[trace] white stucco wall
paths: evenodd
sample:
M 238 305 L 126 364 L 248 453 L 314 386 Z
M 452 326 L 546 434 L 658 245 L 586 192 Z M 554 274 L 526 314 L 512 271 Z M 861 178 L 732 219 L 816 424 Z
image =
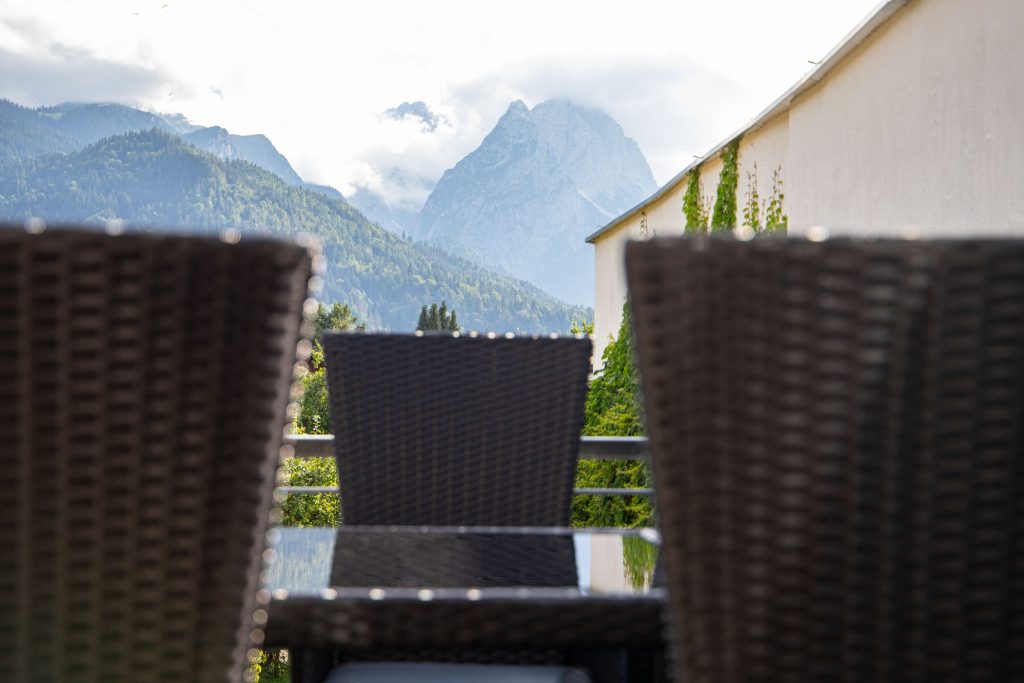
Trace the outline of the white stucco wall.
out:
M 1024 0 L 911 0 L 856 48 L 818 84 L 799 95 L 786 110 L 746 131 L 740 143 L 737 220 L 742 220 L 747 174 L 757 164 L 758 188 L 763 201 L 770 195 L 773 169 L 780 168 L 791 234 L 814 225 L 827 225 L 831 234 L 891 235 L 912 232 L 919 235 L 1024 234 Z M 596 240 L 595 357 L 598 361 L 610 335 L 617 334 L 626 293 L 623 252 L 627 236 L 639 238 L 640 212 Z M 683 231 L 682 196 L 686 183 L 680 182 L 647 209 L 649 233 L 678 234 Z M 713 202 L 722 163 L 716 157 L 700 166 L 705 195 Z
M 595 370 L 603 366 L 602 355 L 607 344 L 617 333 L 621 320 L 621 312 L 626 292 L 625 271 L 623 262 L 624 246 L 627 241 L 641 237 L 639 216 L 635 216 L 605 235 L 595 244 L 595 314 L 593 340 Z
M 826 225 L 831 233 L 898 234 L 911 227 L 925 235 L 1024 231 L 1024 2 L 1019 0 L 915 0 L 886 23 L 818 85 L 795 102 L 790 111 L 788 207 L 791 226 Z

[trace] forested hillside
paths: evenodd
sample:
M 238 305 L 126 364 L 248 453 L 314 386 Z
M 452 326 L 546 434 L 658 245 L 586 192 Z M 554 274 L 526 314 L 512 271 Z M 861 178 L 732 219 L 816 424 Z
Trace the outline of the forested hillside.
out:
M 344 201 L 310 189 L 288 185 L 278 177 L 245 161 L 223 161 L 192 147 L 174 135 L 156 129 L 111 137 L 74 153 L 29 158 L 9 153 L 0 163 L 0 219 L 19 220 L 38 215 L 49 221 L 86 221 L 99 224 L 118 217 L 139 228 L 183 227 L 203 231 L 218 231 L 232 227 L 263 234 L 292 236 L 300 232 L 316 233 L 323 241 L 328 262 L 322 300 L 349 303 L 370 326 L 412 331 L 423 303 L 443 300 L 458 310 L 464 329 L 535 332 L 566 331 L 573 320 L 587 317 L 587 311 L 555 300 L 527 282 L 506 277 L 434 248 L 409 241 L 373 225 Z

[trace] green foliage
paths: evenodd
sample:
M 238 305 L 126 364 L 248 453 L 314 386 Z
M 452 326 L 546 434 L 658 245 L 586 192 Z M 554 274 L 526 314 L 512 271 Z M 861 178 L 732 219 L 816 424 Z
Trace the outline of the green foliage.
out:
M 631 325 L 631 316 L 628 303 L 623 307 L 622 320 L 617 338 L 606 346 L 602 356 L 603 368 L 591 383 L 587 398 L 583 433 L 588 435 L 629 436 L 642 435 L 644 431 L 640 414 L 639 383 L 634 361 L 635 349 Z
M 591 382 L 587 398 L 583 434 L 591 436 L 636 436 L 644 433 L 640 407 L 639 384 L 634 362 L 634 346 L 628 304 L 623 308 L 623 319 L 617 339 L 606 347 L 603 356 L 604 369 Z M 649 526 L 653 522 L 649 499 L 641 496 L 576 496 L 573 501 L 572 522 L 573 526 Z M 601 488 L 643 488 L 650 486 L 650 473 L 647 464 L 637 461 L 580 460 L 575 486 Z
M 743 210 L 743 225 L 748 226 L 756 232 L 760 232 L 762 228 L 760 198 L 757 183 L 757 165 L 754 161 L 753 168 L 753 172 L 748 171 L 746 174 L 746 183 L 745 202 Z
M 243 227 L 247 233 L 291 237 L 301 232 L 315 233 L 323 243 L 327 266 L 323 279 L 322 299 L 347 302 L 371 328 L 409 329 L 423 301 L 445 301 L 457 309 L 468 328 L 541 333 L 566 329 L 572 320 L 591 314 L 587 309 L 557 301 L 529 283 L 504 276 L 432 246 L 405 240 L 371 223 L 342 199 L 288 183 L 258 167 L 240 160 L 223 161 L 192 147 L 176 136 L 155 129 L 109 137 L 78 151 L 61 155 L 27 156 L 23 147 L 50 134 L 45 128 L 25 128 L 26 137 L 0 164 L 0 217 L 15 221 L 38 215 L 50 222 L 71 221 L 101 224 L 111 218 L 125 219 L 131 228 L 176 228 L 215 233 L 227 228 Z M 0 125 L 11 105 L 0 107 Z
M 460 328 L 454 308 L 449 312 L 446 302 L 442 301 L 440 307 L 435 303 L 431 304 L 429 310 L 425 304 L 421 309 L 419 318 L 416 329 L 420 331 L 447 331 L 458 332 Z
M 300 409 L 294 424 L 297 434 L 331 434 L 331 426 L 326 372 L 324 367 L 322 341 L 323 332 L 336 331 L 365 330 L 365 324 L 359 320 L 347 304 L 335 304 L 327 306 L 321 303 L 313 320 L 313 348 L 310 361 L 311 371 L 301 379 L 303 394 L 299 402 Z
M 746 200 L 743 212 L 744 223 L 756 232 L 785 232 L 788 226 L 788 216 L 784 213 L 783 204 L 784 195 L 782 191 L 783 182 L 781 176 L 781 165 L 773 171 L 771 196 L 766 200 L 761 202 L 758 190 L 757 181 L 757 166 L 755 162 L 752 172 L 747 172 L 747 179 Z
M 736 216 L 737 212 L 736 193 L 738 181 L 738 155 L 740 138 L 736 138 L 723 149 L 721 156 L 723 163 L 716 192 L 716 198 L 712 223 L 712 232 L 727 232 L 733 230 L 736 226 Z
M 320 303 L 313 321 L 314 330 L 313 343 L 322 343 L 322 333 L 332 331 L 347 331 L 352 330 L 361 331 L 365 330 L 365 323 L 360 322 L 358 317 L 348 304 L 336 303 L 330 306 Z
M 657 561 L 658 547 L 641 538 L 625 536 L 622 538 L 624 561 L 627 577 L 632 587 L 638 590 L 651 585 Z
M 593 335 L 595 327 L 594 322 L 585 319 L 578 321 L 574 320 L 570 327 L 570 334 L 576 334 Z
M 303 395 L 299 402 L 300 408 L 294 423 L 295 432 L 301 434 L 331 434 L 330 410 L 326 369 L 323 362 L 322 333 L 333 331 L 363 330 L 365 326 L 352 311 L 348 305 L 336 303 L 330 306 L 320 304 L 314 321 L 313 351 L 310 364 L 313 370 L 302 378 Z M 287 526 L 335 526 L 340 523 L 340 509 L 338 495 L 331 494 L 288 495 L 282 506 L 282 525 Z M 332 458 L 293 459 L 281 463 L 281 481 L 288 486 L 338 486 L 336 463 Z
M 318 365 L 317 369 L 305 375 L 301 380 L 303 394 L 299 402 L 299 412 L 295 419 L 295 428 L 297 434 L 332 434 L 329 406 L 326 371 L 323 366 L 323 354 L 322 349 L 317 342 L 314 346 L 312 362 Z
M 689 171 L 687 185 L 683 199 L 683 212 L 686 220 L 685 229 L 685 234 L 703 234 L 707 232 L 708 226 L 709 201 L 704 195 L 703 185 L 700 175 L 700 165 Z
M 764 230 L 767 232 L 785 232 L 788 228 L 788 217 L 784 212 L 783 206 L 784 194 L 782 190 L 783 185 L 783 181 L 781 177 L 781 165 L 773 171 L 773 176 L 772 191 L 765 212 L 765 223 Z
M 293 527 L 335 527 L 340 524 L 341 516 L 338 493 L 317 493 L 315 494 L 289 495 L 282 504 L 282 525 Z M 281 463 L 282 480 L 289 486 L 325 486 L 337 488 L 338 484 L 336 464 L 333 458 L 290 458 Z
M 291 668 L 287 650 L 264 650 L 258 663 L 254 668 L 257 675 L 256 679 L 257 683 L 291 683 Z

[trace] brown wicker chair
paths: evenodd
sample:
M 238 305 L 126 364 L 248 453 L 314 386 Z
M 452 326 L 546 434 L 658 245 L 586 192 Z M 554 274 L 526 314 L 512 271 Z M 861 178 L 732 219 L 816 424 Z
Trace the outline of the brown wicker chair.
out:
M 628 244 L 626 260 L 678 647 L 680 681 L 933 680 L 1024 680 L 1024 315 L 1024 241 L 881 241 L 761 239 L 752 242 L 699 238 Z
M 209 238 L 106 234 L 64 228 L 30 235 L 19 227 L 2 226 L 0 240 L 0 507 L 9 518 L 0 528 L 0 681 L 128 682 L 133 681 L 239 681 L 250 649 L 260 641 L 254 599 L 310 264 L 306 249 L 260 239 L 232 244 Z
M 345 524 L 373 525 L 568 526 L 592 344 L 589 339 L 474 336 L 342 333 L 325 335 L 325 349 L 343 517 Z

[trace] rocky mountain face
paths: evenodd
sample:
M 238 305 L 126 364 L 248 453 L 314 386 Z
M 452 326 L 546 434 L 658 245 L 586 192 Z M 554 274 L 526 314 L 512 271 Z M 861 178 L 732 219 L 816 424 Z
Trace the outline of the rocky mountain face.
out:
M 247 161 L 275 174 L 290 185 L 297 186 L 303 185 L 303 181 L 287 160 L 264 135 L 260 134 L 243 136 L 232 134 L 222 127 L 214 126 L 200 129 L 182 136 L 187 142 L 225 161 L 236 159 Z
M 592 251 L 584 242 L 585 237 L 653 192 L 656 186 L 650 168 L 635 141 L 625 136 L 621 127 L 607 114 L 562 100 L 549 100 L 530 109 L 520 101 L 514 102 L 479 147 L 442 176 L 420 212 L 415 236 L 528 280 L 560 299 L 593 305 L 594 272 Z

